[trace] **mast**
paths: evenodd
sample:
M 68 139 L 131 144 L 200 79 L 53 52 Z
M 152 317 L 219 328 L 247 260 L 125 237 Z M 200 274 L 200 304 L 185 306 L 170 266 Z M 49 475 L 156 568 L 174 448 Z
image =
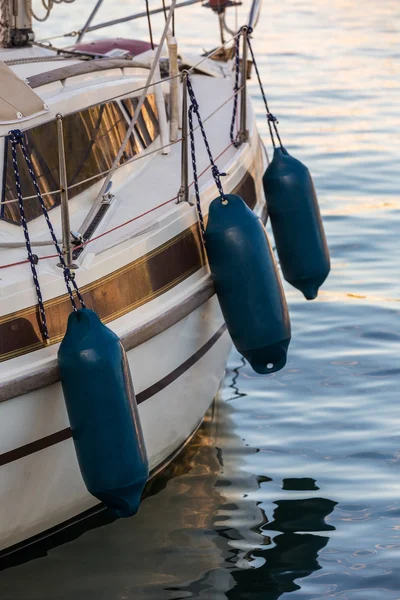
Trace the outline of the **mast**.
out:
M 34 34 L 32 28 L 32 0 L 0 0 L 1 25 L 0 36 L 0 45 L 3 47 L 21 47 L 30 45 L 34 40 Z

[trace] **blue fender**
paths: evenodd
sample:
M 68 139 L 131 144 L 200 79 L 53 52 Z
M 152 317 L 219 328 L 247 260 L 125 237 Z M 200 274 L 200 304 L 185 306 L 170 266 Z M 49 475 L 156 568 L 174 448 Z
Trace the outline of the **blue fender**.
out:
M 236 348 L 246 358 L 257 373 L 266 374 L 280 370 L 285 365 L 287 351 L 291 336 L 290 319 L 282 287 L 265 229 L 261 221 L 237 195 L 225 195 L 228 201 L 225 205 L 220 197 L 215 199 L 210 206 L 205 238 L 206 251 L 217 295 L 227 327 Z
M 149 473 L 146 451 L 127 358 L 118 336 L 103 324 L 95 312 L 85 308 L 69 316 L 67 330 L 58 352 L 59 370 L 76 452 L 83 479 L 89 492 L 103 502 L 116 516 L 125 517 L 135 514 L 139 506 L 141 494 Z
M 319 288 L 328 276 L 330 269 L 330 257 L 314 185 L 309 171 L 306 166 L 292 156 L 283 148 L 275 148 L 273 159 L 264 174 L 263 181 L 265 195 L 277 250 L 284 278 L 294 287 L 300 290 L 308 300 L 316 299 Z

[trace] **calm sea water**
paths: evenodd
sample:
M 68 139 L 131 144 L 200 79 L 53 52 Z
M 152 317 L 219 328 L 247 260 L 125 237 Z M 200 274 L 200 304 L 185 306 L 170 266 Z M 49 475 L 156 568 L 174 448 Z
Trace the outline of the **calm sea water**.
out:
M 137 517 L 91 531 L 71 543 L 52 550 L 48 556 L 1 573 L 0 590 L 2 600 L 172 600 L 195 598 L 214 600 L 323 600 L 400 600 L 400 287 L 399 258 L 400 210 L 399 187 L 400 127 L 400 33 L 398 0 L 283 0 L 265 3 L 254 43 L 273 112 L 280 118 L 283 140 L 290 152 L 310 166 L 319 195 L 332 257 L 332 272 L 318 300 L 308 304 L 298 292 L 286 287 L 294 331 L 287 368 L 271 377 L 258 376 L 233 352 L 219 399 L 194 441 L 163 475 L 154 481 Z M 201 6 L 177 13 L 177 36 L 186 48 L 214 48 L 218 29 Z M 56 6 L 51 25 L 39 28 L 45 34 L 78 27 L 94 1 L 77 0 L 76 5 Z M 139 2 L 106 2 L 97 19 L 134 12 Z M 259 93 L 254 82 L 250 85 L 262 135 L 269 142 Z M 114 29 L 116 35 L 146 36 L 145 22 Z M 154 26 L 158 33 L 163 21 L 155 19 Z

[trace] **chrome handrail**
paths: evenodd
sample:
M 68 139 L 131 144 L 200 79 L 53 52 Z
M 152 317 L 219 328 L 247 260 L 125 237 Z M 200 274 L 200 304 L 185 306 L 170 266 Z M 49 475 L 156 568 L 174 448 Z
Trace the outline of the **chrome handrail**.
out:
M 187 98 L 188 94 L 187 89 L 187 78 L 188 74 L 185 70 L 182 74 L 182 133 L 181 156 L 181 185 L 177 197 L 177 204 L 181 202 L 189 202 L 189 182 L 188 159 L 188 144 L 189 140 L 188 131 L 188 103 Z
M 69 210 L 68 195 L 67 173 L 66 168 L 65 151 L 63 129 L 63 118 L 61 114 L 57 114 L 56 117 L 57 124 L 58 146 L 59 163 L 61 206 L 62 241 L 62 246 L 65 265 L 60 264 L 61 267 L 65 266 L 70 269 L 75 269 L 78 267 L 73 262 L 71 239 L 71 234 Z
M 241 75 L 240 111 L 240 122 L 238 136 L 238 143 L 243 143 L 248 140 L 247 117 L 247 49 L 248 51 L 247 42 L 248 29 L 245 25 L 242 29 L 242 52 Z

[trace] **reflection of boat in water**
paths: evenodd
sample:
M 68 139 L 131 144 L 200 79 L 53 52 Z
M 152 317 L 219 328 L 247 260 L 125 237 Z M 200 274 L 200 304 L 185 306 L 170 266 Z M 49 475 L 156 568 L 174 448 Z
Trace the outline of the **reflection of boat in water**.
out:
M 328 538 L 311 534 L 281 534 L 273 538 L 274 547 L 263 550 L 255 550 L 251 556 L 254 561 L 263 563 L 254 569 L 233 570 L 231 574 L 236 584 L 226 595 L 227 599 L 256 600 L 278 600 L 283 594 L 300 589 L 300 585 L 294 583 L 296 579 L 307 577 L 321 568 L 318 562 L 318 553 L 328 544 Z
M 274 511 L 274 520 L 264 526 L 264 529 L 285 532 L 297 532 L 328 531 L 336 529 L 331 525 L 325 523 L 325 519 L 334 509 L 337 503 L 327 499 L 318 498 L 313 498 L 294 500 L 279 500 L 275 502 L 277 507 Z
M 306 577 L 321 568 L 318 562 L 318 553 L 328 544 L 328 537 L 307 533 L 311 531 L 332 531 L 334 527 L 325 523 L 324 519 L 332 512 L 337 503 L 323 498 L 312 498 L 301 500 L 279 500 L 274 503 L 278 506 L 273 513 L 274 521 L 265 523 L 261 527 L 262 531 L 284 531 L 270 540 L 272 546 L 265 549 L 255 549 L 250 556 L 252 562 L 257 565 L 255 569 L 245 570 L 233 570 L 232 575 L 236 583 L 235 587 L 227 594 L 227 598 L 239 598 L 245 600 L 278 600 L 282 594 L 298 590 L 301 586 L 294 581 Z

